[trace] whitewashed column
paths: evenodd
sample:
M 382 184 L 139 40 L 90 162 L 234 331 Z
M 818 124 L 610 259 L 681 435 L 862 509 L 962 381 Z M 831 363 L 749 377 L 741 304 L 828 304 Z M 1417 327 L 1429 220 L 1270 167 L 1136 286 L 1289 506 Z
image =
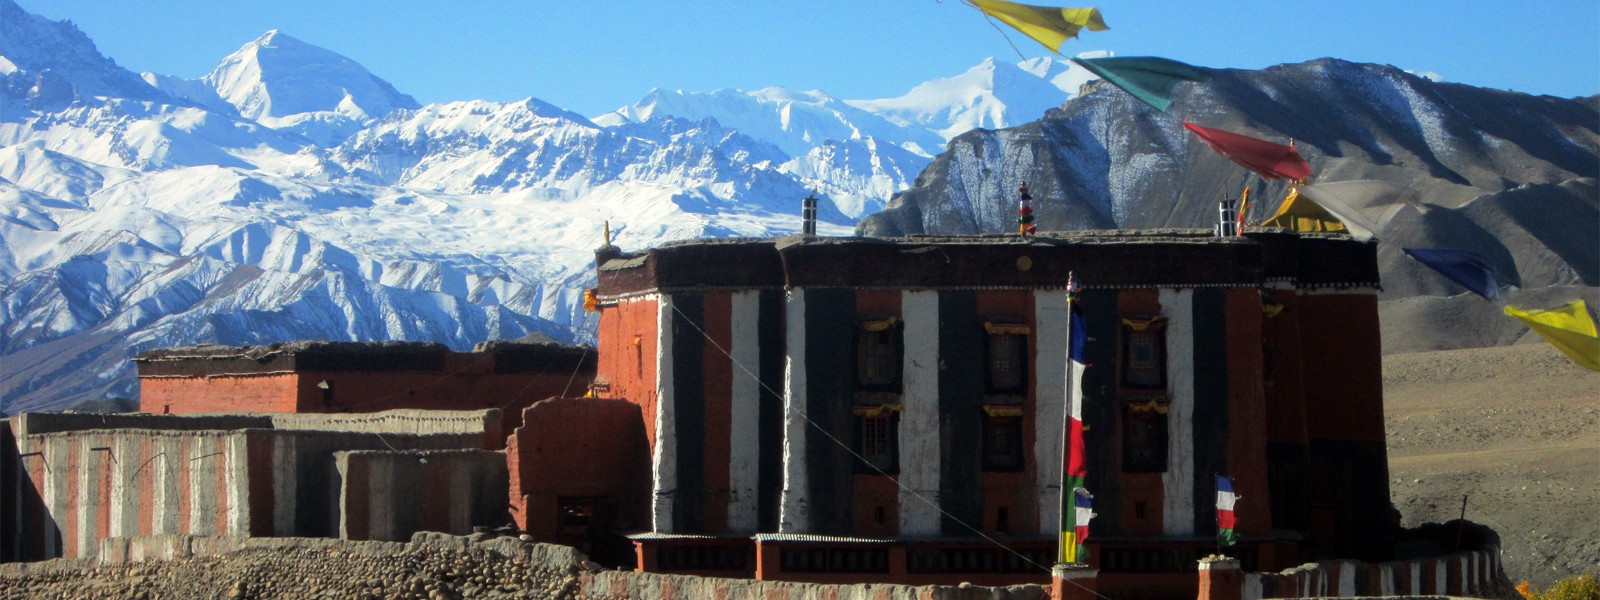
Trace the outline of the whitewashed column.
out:
M 1068 317 L 1069 309 L 1064 290 L 1042 290 L 1034 292 L 1034 331 L 1036 350 L 1033 381 L 1035 387 L 1034 450 L 1034 478 L 1038 487 L 1037 510 L 1039 517 L 1038 534 L 1053 536 L 1060 535 L 1061 492 L 1064 427 L 1066 423 L 1066 378 L 1067 345 L 1070 337 Z
M 899 427 L 900 480 L 899 504 L 900 534 L 904 536 L 931 536 L 940 533 L 942 519 L 940 511 L 941 459 L 939 405 L 939 311 L 938 293 L 929 291 L 902 292 L 901 316 L 904 322 L 903 341 L 902 411 Z
M 163 435 L 157 438 L 156 452 L 147 468 L 153 470 L 151 482 L 153 487 L 152 500 L 152 533 L 158 535 L 179 533 L 180 496 L 178 470 L 184 467 L 180 461 L 181 452 L 180 437 L 173 435 Z
M 1194 487 L 1195 483 L 1193 418 L 1195 407 L 1193 312 L 1193 290 L 1164 289 L 1159 290 L 1159 301 L 1167 321 L 1165 329 L 1168 389 L 1170 394 L 1169 410 L 1167 415 L 1169 436 L 1168 443 L 1167 469 L 1163 474 L 1163 533 L 1170 536 L 1192 535 L 1195 531 Z
M 728 510 L 728 526 L 731 531 L 753 533 L 758 529 L 759 439 L 759 408 L 762 395 L 759 378 L 760 360 L 760 294 L 757 290 L 731 293 L 730 318 L 730 353 L 733 364 L 731 370 L 730 444 L 729 483 L 731 494 Z
M 138 535 L 139 498 L 142 488 L 139 479 L 135 476 L 143 459 L 140 455 L 140 440 L 143 436 L 121 433 L 114 435 L 114 440 L 111 444 L 112 452 L 116 459 L 112 464 L 114 474 L 110 482 L 109 537 L 130 537 Z
M 805 289 L 796 288 L 788 291 L 785 314 L 786 328 L 786 342 L 783 459 L 784 471 L 779 530 L 783 533 L 804 533 L 810 530 L 809 499 L 809 482 L 806 457 L 806 405 L 807 389 L 805 351 Z
M 216 486 L 215 471 L 219 466 L 216 462 L 222 457 L 215 455 L 218 446 L 216 438 L 205 435 L 197 435 L 188 438 L 191 449 L 186 466 L 189 471 L 189 488 L 187 492 L 190 498 L 189 533 L 193 535 L 215 535 Z
M 77 539 L 76 554 L 72 557 L 90 557 L 98 552 L 98 544 L 96 540 L 99 501 L 99 479 L 102 469 L 107 468 L 100 464 L 105 457 L 104 452 L 91 450 L 97 436 L 85 435 L 72 436 L 77 445 L 79 459 L 78 472 L 73 475 L 77 478 L 77 498 L 72 499 L 76 502 L 77 517 L 75 534 Z
M 68 459 L 72 442 L 71 438 L 59 436 L 38 436 L 39 449 L 43 452 L 47 473 L 43 499 L 49 514 L 52 527 L 47 528 L 45 542 L 45 557 L 62 557 L 65 551 L 64 544 L 68 533 L 65 529 L 67 522 L 67 500 L 68 478 L 74 475 L 68 467 Z
M 657 302 L 658 317 L 657 354 L 657 377 L 655 427 L 656 437 L 652 454 L 653 493 L 652 528 L 655 532 L 672 533 L 677 479 L 677 443 L 672 348 L 674 341 L 672 326 L 675 312 L 669 295 L 661 294 Z
M 1355 577 L 1360 563 L 1353 561 L 1336 561 L 1338 572 L 1338 585 L 1336 595 L 1340 597 L 1353 597 L 1355 588 Z
M 227 492 L 227 535 L 248 535 L 250 531 L 249 522 L 251 510 L 249 492 L 250 475 L 249 470 L 248 434 L 237 432 L 230 435 L 226 441 L 226 458 L 225 485 Z

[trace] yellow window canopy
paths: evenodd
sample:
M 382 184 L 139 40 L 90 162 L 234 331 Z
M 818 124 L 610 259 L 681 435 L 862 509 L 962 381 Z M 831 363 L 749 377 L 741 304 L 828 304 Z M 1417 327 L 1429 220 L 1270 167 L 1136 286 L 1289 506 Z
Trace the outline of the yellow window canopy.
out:
M 903 411 L 903 404 L 897 403 L 886 403 L 878 405 L 857 405 L 852 408 L 853 415 L 868 417 L 879 417 L 891 412 L 898 413 Z
M 1122 318 L 1122 323 L 1134 331 L 1145 331 L 1153 327 L 1158 328 L 1164 326 L 1166 320 L 1165 317 L 1157 316 L 1143 319 L 1133 318 Z
M 1027 324 L 984 321 L 984 327 L 987 333 L 991 335 L 1030 335 L 1031 329 Z
M 861 321 L 860 326 L 862 330 L 872 332 L 878 332 L 887 330 L 897 325 L 900 321 L 897 317 L 892 316 L 881 319 Z
M 1286 307 L 1281 303 L 1270 300 L 1263 300 L 1262 305 L 1262 313 L 1268 318 L 1275 317 L 1283 311 Z
M 1003 404 L 985 404 L 982 409 L 988 417 L 1021 417 L 1024 413 L 1023 407 L 1017 405 Z
M 1163 397 L 1153 397 L 1143 401 L 1136 399 L 1128 401 L 1128 408 L 1132 413 L 1141 415 L 1156 414 L 1164 415 L 1168 413 L 1170 404 L 1169 400 Z

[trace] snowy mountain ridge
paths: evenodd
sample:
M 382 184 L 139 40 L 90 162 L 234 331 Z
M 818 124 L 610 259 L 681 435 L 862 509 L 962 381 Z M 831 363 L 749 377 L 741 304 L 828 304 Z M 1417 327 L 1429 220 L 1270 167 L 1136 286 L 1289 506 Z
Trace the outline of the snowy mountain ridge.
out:
M 540 333 L 567 340 L 588 340 L 592 324 L 579 299 L 592 280 L 592 254 L 608 221 L 616 244 L 635 249 L 687 237 L 784 235 L 799 230 L 799 199 L 814 191 L 823 198 L 821 231 L 841 236 L 910 183 L 947 140 L 945 122 L 901 123 L 820 91 L 651 92 L 641 103 L 592 120 L 533 98 L 515 102 L 464 101 L 423 106 L 349 59 L 273 30 L 246 44 L 201 79 L 133 73 L 104 57 L 77 28 L 30 15 L 8 0 L 0 0 L 0 356 L 0 410 L 14 412 L 138 394 L 128 357 L 151 347 L 205 343 L 244 344 L 306 339 L 438 341 L 462 350 L 479 341 Z

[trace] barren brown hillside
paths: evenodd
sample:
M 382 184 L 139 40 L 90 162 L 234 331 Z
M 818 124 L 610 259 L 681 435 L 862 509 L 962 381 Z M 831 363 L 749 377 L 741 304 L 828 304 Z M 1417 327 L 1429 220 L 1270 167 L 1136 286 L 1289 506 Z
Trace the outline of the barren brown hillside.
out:
M 1600 572 L 1600 375 L 1575 365 L 1546 343 L 1525 343 L 1511 346 L 1392 355 L 1384 357 L 1385 399 L 1393 499 L 1408 526 L 1448 520 L 1460 516 L 1463 496 L 1467 496 L 1466 518 L 1493 527 L 1501 535 L 1506 573 L 1513 581 L 1530 580 L 1541 589 L 1563 575 L 1582 572 Z

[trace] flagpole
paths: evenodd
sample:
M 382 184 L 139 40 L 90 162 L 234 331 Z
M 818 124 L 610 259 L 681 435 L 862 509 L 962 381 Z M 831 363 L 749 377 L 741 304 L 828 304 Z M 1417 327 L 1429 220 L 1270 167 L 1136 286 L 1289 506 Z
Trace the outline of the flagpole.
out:
M 1221 512 L 1217 510 L 1213 510 L 1214 518 L 1216 522 L 1216 528 L 1219 532 L 1213 535 L 1213 539 L 1216 549 L 1216 554 L 1220 556 L 1224 556 L 1222 550 L 1221 537 L 1220 533 L 1222 528 L 1220 520 Z M 1213 481 L 1216 482 L 1220 474 L 1214 472 Z
M 1067 556 L 1067 535 L 1068 519 L 1073 516 L 1071 511 L 1072 491 L 1068 489 L 1068 471 L 1071 458 L 1068 455 L 1070 451 L 1071 409 L 1075 365 L 1072 359 L 1072 328 L 1074 293 L 1073 287 L 1075 280 L 1073 273 L 1069 271 L 1066 290 L 1067 318 L 1065 332 L 1066 349 L 1065 356 L 1066 367 L 1062 403 L 1061 461 L 1059 474 L 1060 504 L 1059 510 L 1057 562 L 1064 563 Z M 1075 529 L 1075 521 L 1071 526 Z

